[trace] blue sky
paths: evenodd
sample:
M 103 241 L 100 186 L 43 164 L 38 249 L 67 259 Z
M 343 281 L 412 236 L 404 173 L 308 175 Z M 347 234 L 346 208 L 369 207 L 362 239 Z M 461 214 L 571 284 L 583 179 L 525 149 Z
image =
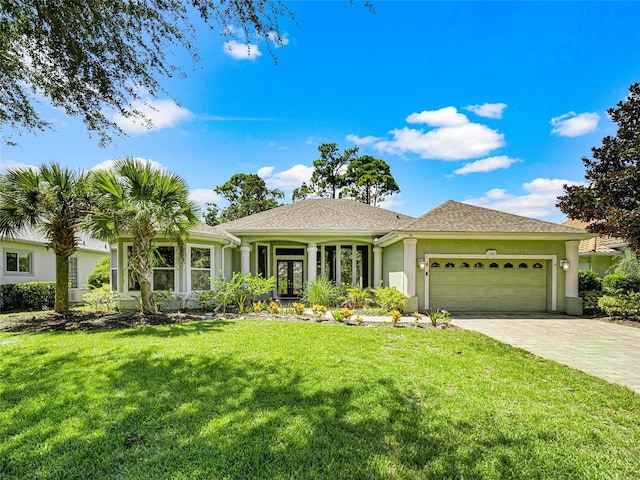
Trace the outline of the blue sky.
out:
M 54 108 L 42 106 L 45 117 L 56 125 L 56 131 L 18 137 L 20 147 L 1 146 L 0 167 L 17 164 L 36 165 L 52 161 L 87 170 L 103 162 L 129 156 L 151 160 L 185 177 L 197 202 L 217 201 L 213 189 L 237 173 L 259 173 L 270 187 L 282 188 L 287 195 L 309 177 L 319 144 L 335 142 L 342 149 L 358 144 L 361 154 L 370 154 L 386 160 L 402 191 L 382 206 L 416 217 L 450 199 L 556 222 L 565 220 L 554 204 L 563 184 L 584 181 L 583 157 L 615 130 L 605 111 L 626 96 L 630 84 L 640 80 L 640 2 L 420 2 L 374 1 L 376 15 L 346 0 L 289 2 L 299 25 L 283 21 L 284 48 L 277 48 L 278 66 L 268 54 L 264 40 L 253 45 L 248 56 L 243 45 L 225 44 L 225 39 L 203 27 L 197 31 L 201 62 L 194 65 L 186 56 L 175 58 L 189 76 L 163 81 L 169 94 L 151 101 L 156 108 L 151 114 L 155 127 L 150 131 L 124 121 L 120 124 L 131 134 L 100 149 L 97 137 L 89 137 L 81 122 Z

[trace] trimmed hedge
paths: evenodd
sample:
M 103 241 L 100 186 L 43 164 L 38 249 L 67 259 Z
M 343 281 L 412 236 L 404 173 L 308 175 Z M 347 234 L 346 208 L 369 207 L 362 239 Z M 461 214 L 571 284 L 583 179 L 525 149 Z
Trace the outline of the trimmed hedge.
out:
M 26 283 L 8 284 L 0 285 L 0 309 L 3 311 L 29 311 L 46 310 L 54 308 L 55 302 L 55 282 L 24 282 Z
M 619 295 L 627 293 L 638 292 L 640 291 L 640 278 L 621 273 L 613 273 L 605 276 L 602 281 L 602 288 L 608 295 Z

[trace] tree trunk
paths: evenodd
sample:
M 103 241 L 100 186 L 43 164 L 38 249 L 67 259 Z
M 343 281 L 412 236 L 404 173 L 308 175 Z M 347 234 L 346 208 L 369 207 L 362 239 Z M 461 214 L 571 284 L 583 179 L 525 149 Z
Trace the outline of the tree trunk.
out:
M 56 254 L 56 280 L 55 303 L 54 310 L 58 313 L 62 314 L 68 312 L 69 308 L 69 256 Z
M 152 314 L 157 313 L 152 303 L 152 286 L 148 276 L 140 275 L 139 279 L 140 287 L 140 295 L 141 309 L 144 314 Z

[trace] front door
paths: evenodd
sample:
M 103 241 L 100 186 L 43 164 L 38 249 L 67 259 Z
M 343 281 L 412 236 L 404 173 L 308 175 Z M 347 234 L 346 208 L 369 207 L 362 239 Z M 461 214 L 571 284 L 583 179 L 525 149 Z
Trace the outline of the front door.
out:
M 294 298 L 302 296 L 304 272 L 302 260 L 277 260 L 277 289 L 279 298 Z

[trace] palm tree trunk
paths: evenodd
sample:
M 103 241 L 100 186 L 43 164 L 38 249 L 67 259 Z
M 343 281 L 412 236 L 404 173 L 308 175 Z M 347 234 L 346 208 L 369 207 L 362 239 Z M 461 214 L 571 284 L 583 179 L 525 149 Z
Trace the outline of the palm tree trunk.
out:
M 148 276 L 144 275 L 140 275 L 139 279 L 140 287 L 140 293 L 141 309 L 144 314 L 152 314 L 156 313 L 156 309 L 154 307 L 152 303 L 152 285 L 150 281 Z
M 68 312 L 69 308 L 69 257 L 64 255 L 56 254 L 56 285 L 54 310 L 58 313 L 64 313 Z

